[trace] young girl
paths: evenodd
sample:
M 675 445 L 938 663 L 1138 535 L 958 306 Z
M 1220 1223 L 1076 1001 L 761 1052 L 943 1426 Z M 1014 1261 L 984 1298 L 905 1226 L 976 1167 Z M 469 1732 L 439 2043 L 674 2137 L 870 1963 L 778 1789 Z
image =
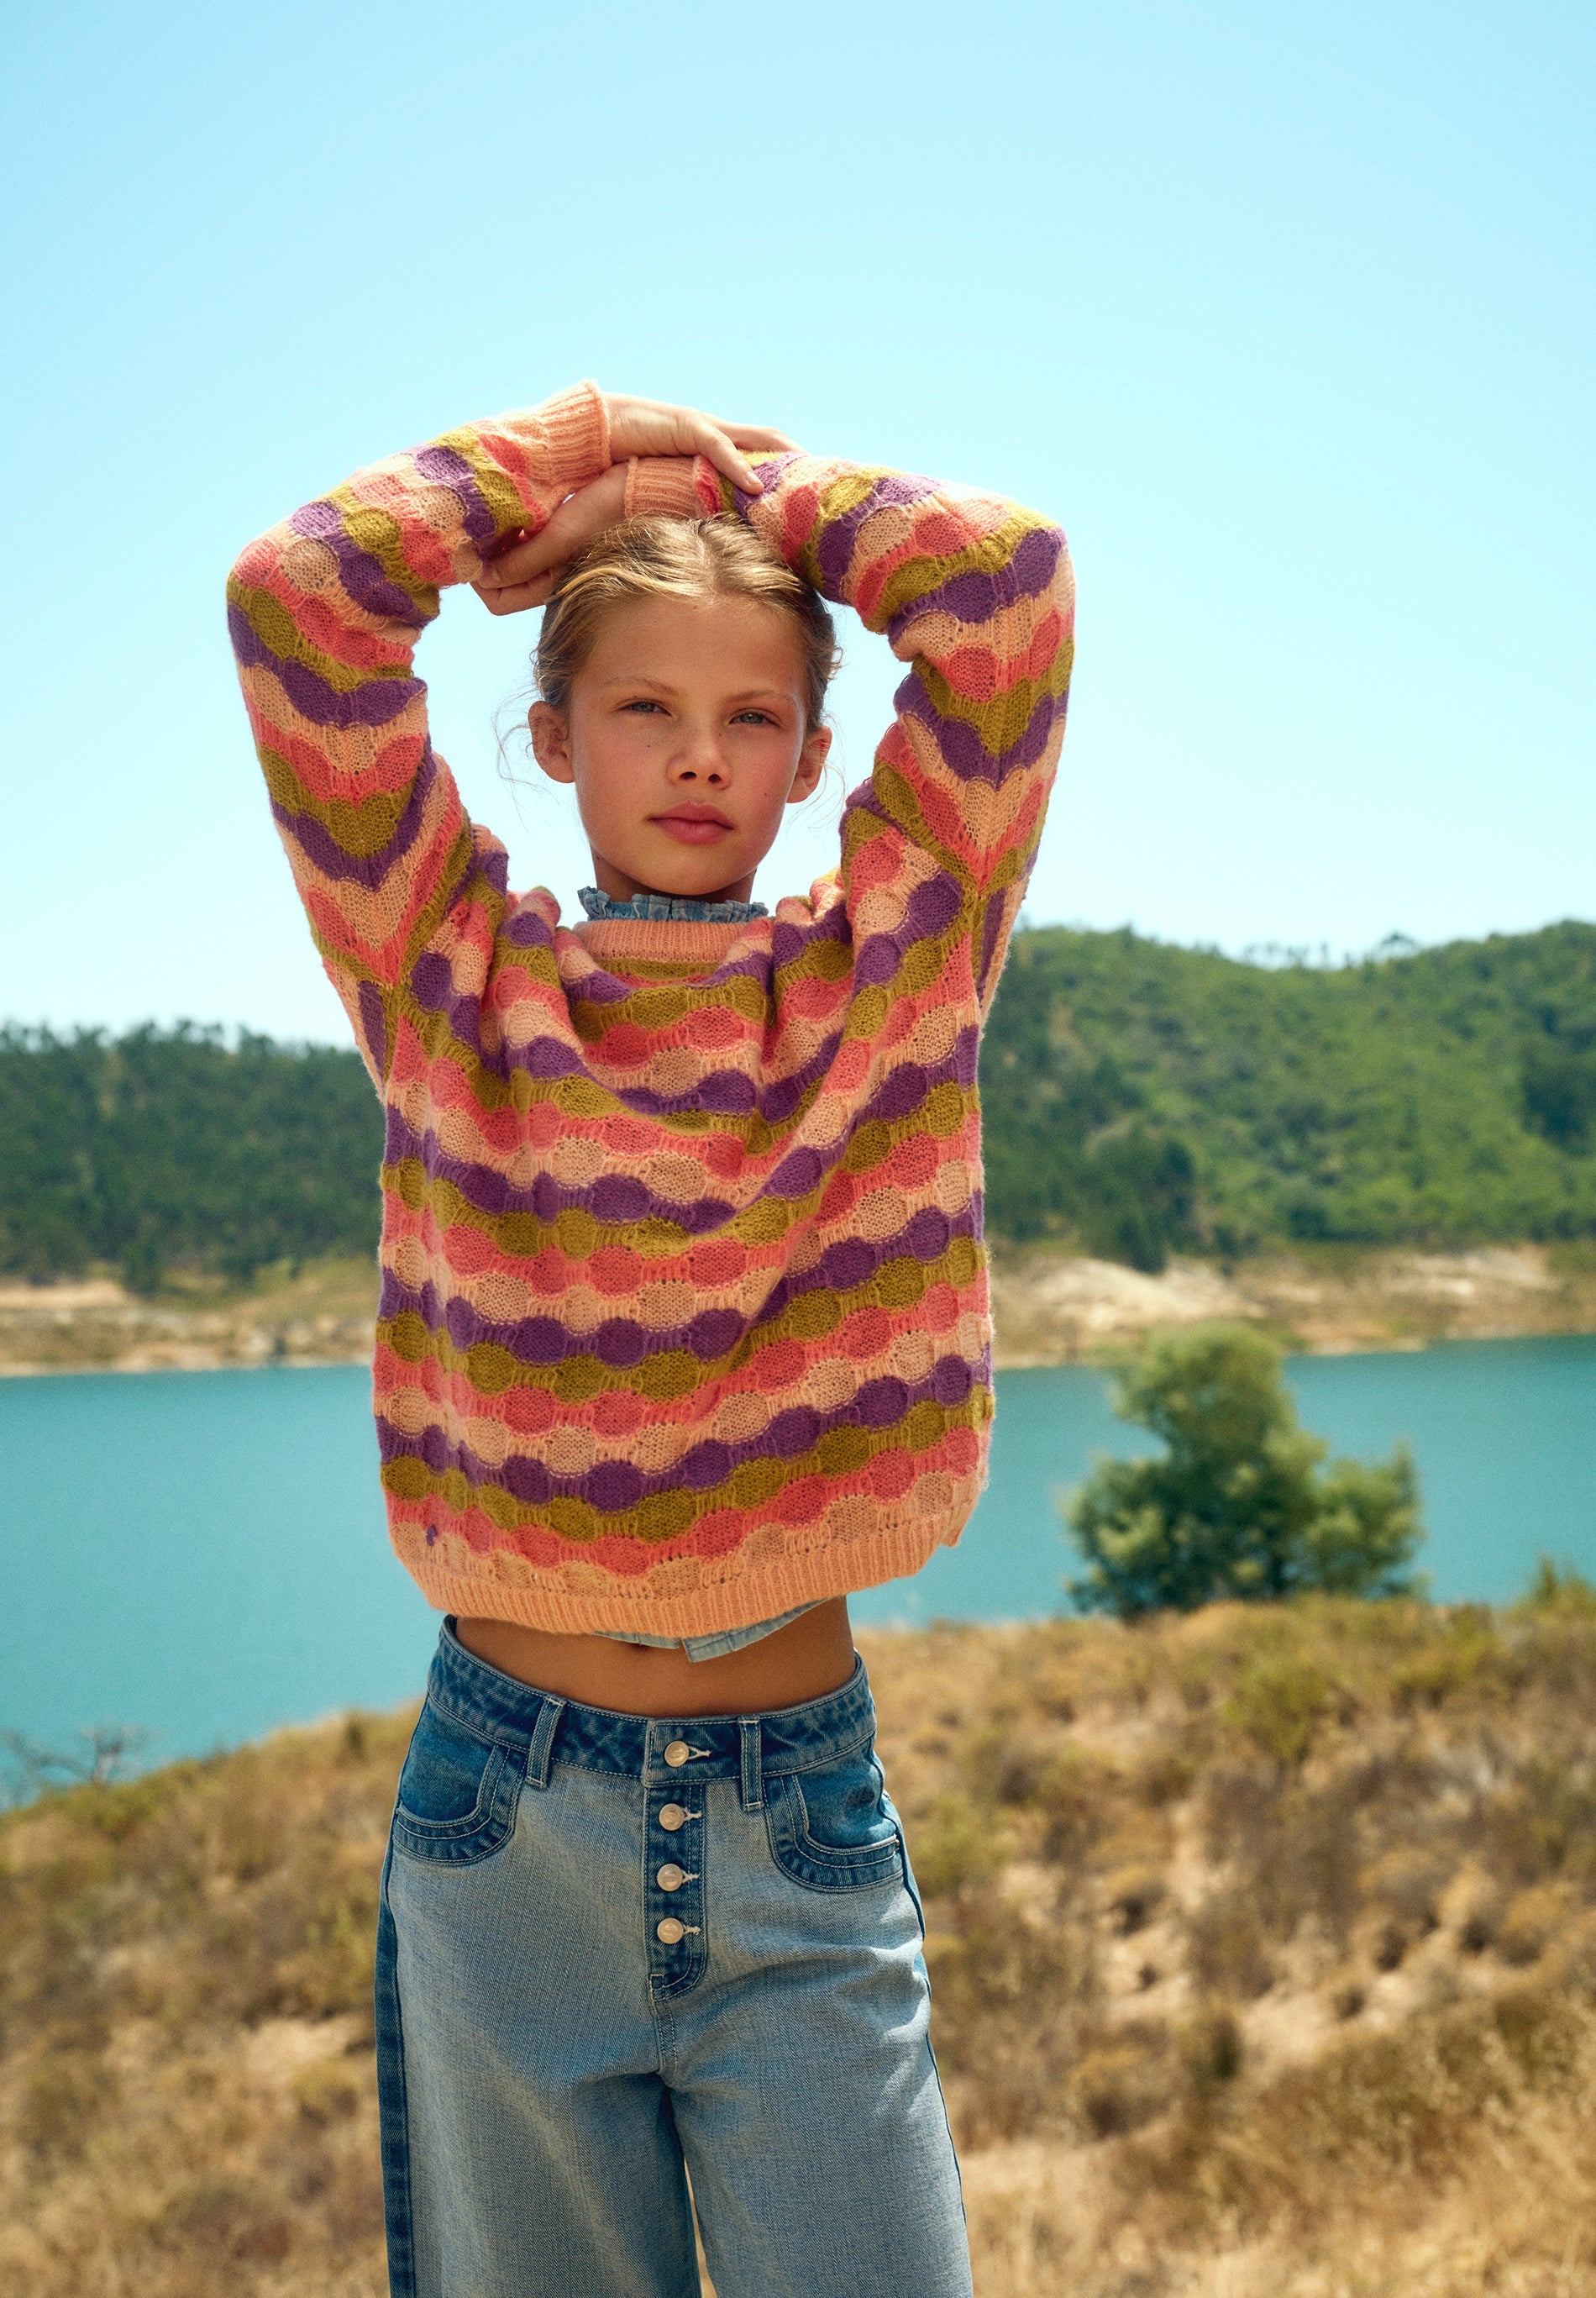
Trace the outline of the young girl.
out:
M 378 2046 L 389 2259 L 394 2298 L 683 2298 L 698 2288 L 687 2177 L 720 2298 L 951 2298 L 970 2289 L 957 2171 L 929 2045 L 921 1919 L 901 1828 L 873 1754 L 874 1709 L 850 1635 L 845 1592 L 910 1573 L 960 1532 L 982 1484 L 992 1407 L 975 1081 L 977 1041 L 1034 853 L 1062 732 L 1073 593 L 1062 536 L 1032 512 L 966 489 L 793 452 L 781 436 L 582 386 L 364 470 L 246 550 L 229 584 L 233 642 L 275 814 L 320 951 L 385 1104 L 384 1213 L 374 1393 L 392 1544 L 444 1621 L 393 1815 L 378 1925 Z M 467 583 L 498 613 L 545 607 L 531 736 L 544 772 L 572 786 L 594 857 L 587 922 L 566 926 L 549 892 L 507 893 L 503 847 L 468 818 L 429 733 L 411 652 L 447 584 Z M 851 605 L 909 667 L 894 722 L 843 816 L 841 869 L 769 911 L 749 897 L 782 814 L 821 774 L 833 627 L 820 596 Z

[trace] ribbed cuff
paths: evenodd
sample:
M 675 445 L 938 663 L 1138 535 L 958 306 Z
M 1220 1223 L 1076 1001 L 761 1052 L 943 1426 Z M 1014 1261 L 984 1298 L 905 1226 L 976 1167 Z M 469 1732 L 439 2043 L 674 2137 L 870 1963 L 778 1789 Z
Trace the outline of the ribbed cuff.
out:
M 627 517 L 664 516 L 694 518 L 714 516 L 720 508 L 719 486 L 713 467 L 705 457 L 634 457 L 629 463 L 624 511 Z
M 529 413 L 546 441 L 548 481 L 568 488 L 601 475 L 610 467 L 610 431 L 605 399 L 595 383 L 586 381 L 559 393 Z

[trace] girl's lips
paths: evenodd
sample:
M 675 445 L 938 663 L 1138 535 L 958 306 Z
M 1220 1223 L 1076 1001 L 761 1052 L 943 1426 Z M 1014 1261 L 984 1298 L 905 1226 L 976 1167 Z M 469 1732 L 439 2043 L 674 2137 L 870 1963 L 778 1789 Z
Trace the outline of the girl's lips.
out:
M 730 833 L 731 826 L 718 818 L 711 816 L 692 817 L 679 814 L 667 814 L 653 818 L 654 825 L 680 842 L 698 846 L 707 845 Z

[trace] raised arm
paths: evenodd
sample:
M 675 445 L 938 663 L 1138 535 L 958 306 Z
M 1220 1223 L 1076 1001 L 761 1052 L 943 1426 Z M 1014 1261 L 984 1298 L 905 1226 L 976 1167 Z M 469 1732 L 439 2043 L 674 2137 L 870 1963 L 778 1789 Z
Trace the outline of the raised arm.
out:
M 465 426 L 368 468 L 295 513 L 243 550 L 227 583 L 229 624 L 244 697 L 273 810 L 317 945 L 375 1079 L 383 1076 L 392 1040 L 393 999 L 465 880 L 480 868 L 503 893 L 505 858 L 498 841 L 467 820 L 451 774 L 430 745 L 424 683 L 413 674 L 414 645 L 438 610 L 440 588 L 476 578 L 497 545 L 519 531 L 536 534 L 564 496 L 610 467 L 610 435 L 605 399 L 586 384 L 528 410 Z
M 754 461 L 764 492 L 753 498 L 721 480 L 721 496 L 829 599 L 852 607 L 868 628 L 885 635 L 910 674 L 896 695 L 897 715 L 877 748 L 870 782 L 851 794 L 843 819 L 843 886 L 859 930 L 868 889 L 895 872 L 877 841 L 908 839 L 937 864 L 911 903 L 940 939 L 968 937 L 977 996 L 987 1010 L 1033 860 L 1062 738 L 1073 649 L 1074 580 L 1063 533 L 1038 515 L 997 497 L 889 470 L 794 455 Z
M 893 723 L 877 748 L 871 781 L 852 794 L 843 814 L 842 881 L 858 947 L 876 940 L 868 962 L 872 983 L 885 988 L 912 946 L 915 971 L 973 978 L 982 1012 L 988 1008 L 1035 854 L 1060 745 L 1073 649 L 1074 581 L 1063 533 L 1036 514 L 994 496 L 893 471 L 785 452 L 760 455 L 753 434 L 742 434 L 752 453 L 752 472 L 645 445 L 621 493 L 619 471 L 570 502 L 538 539 L 506 554 L 478 588 L 497 614 L 543 604 L 559 562 L 614 517 L 653 510 L 687 517 L 732 512 L 745 518 L 830 599 L 847 604 L 910 665 Z

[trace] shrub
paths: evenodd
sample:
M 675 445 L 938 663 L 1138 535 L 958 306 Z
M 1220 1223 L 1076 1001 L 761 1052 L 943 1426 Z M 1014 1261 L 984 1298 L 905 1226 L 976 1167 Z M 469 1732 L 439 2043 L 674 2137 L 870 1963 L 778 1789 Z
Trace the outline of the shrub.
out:
M 1065 1522 L 1089 1567 L 1069 1590 L 1079 1605 L 1130 1617 L 1158 1608 L 1189 1610 L 1218 1599 L 1272 1600 L 1311 1590 L 1360 1597 L 1412 1593 L 1416 1583 L 1405 1567 L 1420 1538 L 1416 1475 L 1405 1449 L 1374 1467 L 1343 1459 L 1322 1471 L 1326 1445 L 1298 1427 L 1274 1345 L 1246 1327 L 1216 1325 L 1159 1337 L 1117 1380 L 1116 1410 L 1164 1440 L 1164 1457 L 1127 1462 L 1104 1459 L 1066 1505 Z

